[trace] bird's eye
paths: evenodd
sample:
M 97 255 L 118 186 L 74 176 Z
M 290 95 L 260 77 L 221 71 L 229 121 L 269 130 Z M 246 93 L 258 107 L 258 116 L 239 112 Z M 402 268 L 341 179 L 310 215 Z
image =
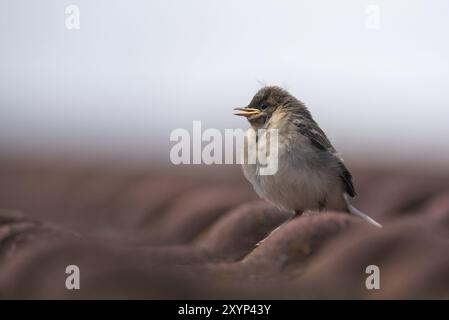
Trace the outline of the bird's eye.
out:
M 265 110 L 269 107 L 265 104 L 261 104 L 260 107 L 261 110 Z

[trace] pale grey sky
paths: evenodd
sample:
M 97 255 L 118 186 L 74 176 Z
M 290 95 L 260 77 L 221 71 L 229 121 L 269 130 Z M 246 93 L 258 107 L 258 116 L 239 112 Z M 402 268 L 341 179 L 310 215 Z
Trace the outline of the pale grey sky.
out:
M 30 152 L 48 150 L 58 153 L 76 154 L 82 151 L 108 154 L 114 157 L 132 156 L 147 157 L 159 153 L 168 156 L 170 130 L 180 127 L 190 128 L 193 120 L 202 120 L 205 127 L 232 128 L 247 126 L 243 119 L 232 116 L 231 109 L 247 103 L 262 82 L 284 86 L 309 106 L 314 116 L 342 153 L 361 156 L 377 156 L 382 149 L 392 158 L 407 157 L 430 158 L 445 162 L 449 160 L 449 38 L 449 0 L 334 1 L 236 1 L 192 0 L 188 1 L 72 0 L 0 0 L 0 152 Z M 80 9 L 81 30 L 71 31 L 65 28 L 65 7 L 75 3 Z M 377 5 L 380 9 L 380 30 L 366 29 L 367 5 Z

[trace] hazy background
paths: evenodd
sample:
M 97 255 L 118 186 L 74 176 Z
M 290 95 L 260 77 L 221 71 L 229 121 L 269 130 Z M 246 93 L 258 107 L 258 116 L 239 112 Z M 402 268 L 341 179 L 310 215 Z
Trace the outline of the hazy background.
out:
M 160 157 L 168 162 L 171 130 L 181 127 L 191 129 L 192 120 L 202 120 L 204 127 L 228 128 L 247 127 L 247 122 L 231 115 L 232 108 L 246 105 L 261 83 L 283 85 L 309 106 L 314 116 L 344 157 L 399 162 L 425 161 L 429 163 L 443 165 L 449 161 L 449 53 L 449 2 L 445 0 L 389 1 L 219 1 L 205 0 L 197 1 L 27 0 L 0 0 L 0 151 L 3 156 L 24 155 L 79 157 L 125 161 L 150 161 Z M 68 30 L 65 25 L 65 8 L 72 3 L 80 7 L 81 30 Z M 380 29 L 366 28 L 368 4 L 380 7 Z

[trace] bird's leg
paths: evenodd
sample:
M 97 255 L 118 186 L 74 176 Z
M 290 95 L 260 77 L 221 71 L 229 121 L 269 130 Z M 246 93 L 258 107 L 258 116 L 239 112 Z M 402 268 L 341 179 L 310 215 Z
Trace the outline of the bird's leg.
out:
M 301 216 L 303 212 L 303 210 L 295 210 L 293 215 L 274 229 L 264 238 L 257 243 L 256 246 L 258 246 L 263 243 L 266 239 L 276 231 L 283 225 L 288 223 L 290 221 L 296 218 L 297 217 Z
M 327 202 L 324 198 L 322 201 L 321 199 L 318 203 L 318 210 L 319 212 L 324 211 L 325 211 L 327 206 Z

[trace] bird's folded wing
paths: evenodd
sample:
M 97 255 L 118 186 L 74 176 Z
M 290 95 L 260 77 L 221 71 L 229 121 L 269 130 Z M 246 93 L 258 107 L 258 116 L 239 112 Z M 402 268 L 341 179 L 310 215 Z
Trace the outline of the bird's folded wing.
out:
M 335 157 L 336 162 L 340 170 L 340 177 L 345 187 L 345 191 L 349 196 L 354 197 L 356 194 L 355 189 L 352 182 L 352 175 L 346 167 L 329 140 L 323 131 L 319 127 L 312 119 L 295 119 L 293 123 L 297 129 L 300 134 L 308 138 L 311 144 L 320 151 L 329 153 L 333 157 Z

